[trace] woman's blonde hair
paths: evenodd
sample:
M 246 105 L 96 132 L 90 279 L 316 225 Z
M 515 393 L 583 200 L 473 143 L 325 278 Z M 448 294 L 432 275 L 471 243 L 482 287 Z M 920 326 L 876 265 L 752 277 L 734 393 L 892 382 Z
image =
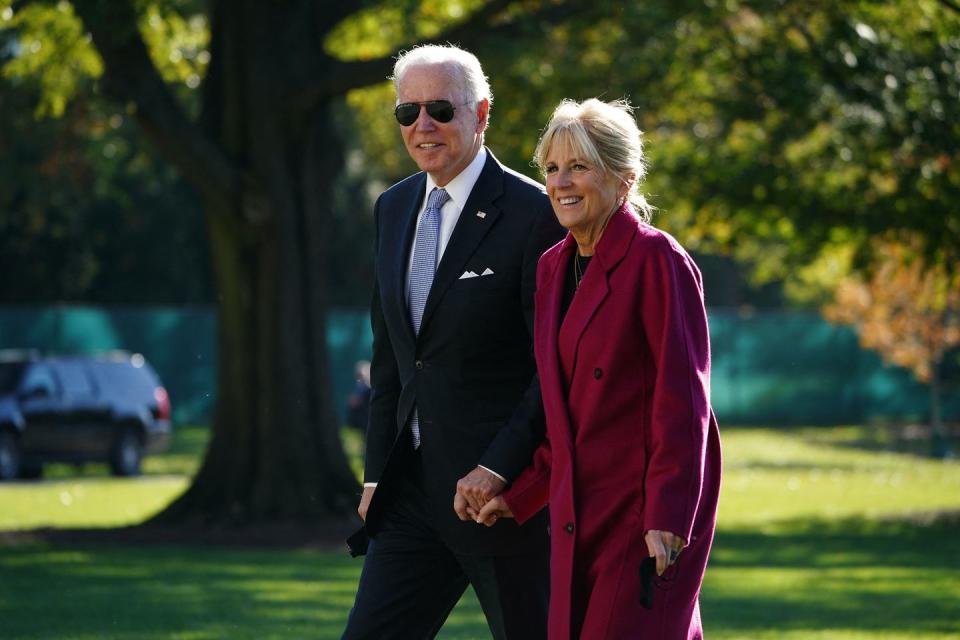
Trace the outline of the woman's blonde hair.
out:
M 557 140 L 570 145 L 572 151 L 585 159 L 605 173 L 614 175 L 629 185 L 626 196 L 637 212 L 646 221 L 650 220 L 653 209 L 639 189 L 647 170 L 647 163 L 644 158 L 642 136 L 634 118 L 631 105 L 624 99 L 608 102 L 593 98 L 580 103 L 565 98 L 555 110 L 539 141 L 534 154 L 534 161 L 541 171 L 545 171 L 546 155 Z M 634 179 L 631 185 L 629 178 L 632 174 Z

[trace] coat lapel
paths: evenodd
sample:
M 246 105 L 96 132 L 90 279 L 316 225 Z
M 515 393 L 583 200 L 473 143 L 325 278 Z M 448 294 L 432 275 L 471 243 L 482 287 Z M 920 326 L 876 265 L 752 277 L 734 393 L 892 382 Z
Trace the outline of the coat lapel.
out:
M 428 324 L 432 315 L 449 286 L 463 273 L 465 265 L 483 239 L 501 215 L 501 211 L 493 204 L 503 192 L 503 170 L 491 152 L 487 150 L 488 155 L 483 169 L 460 215 L 452 235 L 439 264 L 426 303 L 421 325 L 421 333 Z M 482 217 L 476 214 L 481 211 L 485 213 Z
M 633 237 L 637 222 L 636 215 L 625 205 L 613 213 L 598 244 L 593 258 L 574 297 L 559 329 L 559 339 L 558 350 L 562 369 L 568 384 L 572 381 L 575 371 L 578 345 L 588 325 L 609 293 L 609 274 L 623 258 Z M 565 266 L 572 256 L 568 256 Z
M 568 386 L 561 367 L 558 348 L 558 336 L 566 266 L 576 247 L 573 237 L 568 234 L 558 252 L 553 255 L 550 263 L 542 263 L 541 268 L 549 266 L 550 274 L 538 289 L 535 298 L 536 313 L 535 336 L 538 358 L 538 369 L 545 408 L 554 408 L 557 412 L 548 416 L 550 423 L 556 421 L 557 429 L 550 429 L 551 433 L 562 432 L 564 445 L 571 451 L 573 447 L 573 434 L 567 409 L 566 390 Z

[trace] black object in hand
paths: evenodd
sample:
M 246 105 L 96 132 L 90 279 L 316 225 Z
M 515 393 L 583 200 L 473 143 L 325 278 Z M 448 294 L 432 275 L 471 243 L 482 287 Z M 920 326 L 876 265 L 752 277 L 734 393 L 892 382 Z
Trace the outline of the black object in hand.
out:
M 643 559 L 640 564 L 640 603 L 644 608 L 649 609 L 653 608 L 654 580 L 656 573 L 656 557 L 651 556 Z
M 366 555 L 369 543 L 369 539 L 365 527 L 362 527 L 351 535 L 346 541 L 351 557 L 357 557 Z

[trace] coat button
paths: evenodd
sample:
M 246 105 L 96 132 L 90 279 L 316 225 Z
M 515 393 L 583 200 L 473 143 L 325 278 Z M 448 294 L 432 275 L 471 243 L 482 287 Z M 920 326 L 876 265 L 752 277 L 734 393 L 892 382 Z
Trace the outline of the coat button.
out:
M 423 362 L 421 360 L 417 360 L 415 363 L 415 368 L 418 370 L 422 370 L 424 366 Z
M 603 376 L 603 372 L 601 368 L 595 368 L 593 374 L 595 379 L 599 379 Z
M 572 534 L 574 531 L 574 524 L 572 523 L 567 523 L 565 526 L 565 530 L 568 534 Z

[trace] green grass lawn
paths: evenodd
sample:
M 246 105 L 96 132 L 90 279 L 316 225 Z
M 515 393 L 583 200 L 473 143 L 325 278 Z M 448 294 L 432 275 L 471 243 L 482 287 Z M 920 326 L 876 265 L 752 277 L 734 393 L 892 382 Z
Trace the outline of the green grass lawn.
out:
M 868 639 L 960 638 L 960 465 L 863 446 L 870 433 L 854 428 L 781 431 L 727 428 L 724 433 L 725 474 L 719 529 L 701 600 L 705 627 L 709 638 Z M 0 546 L 0 639 L 149 639 L 218 640 L 224 638 L 337 638 L 353 598 L 360 563 L 339 552 L 314 550 L 276 551 L 199 548 L 77 547 L 25 544 Z M 156 511 L 183 489 L 206 439 L 204 430 L 180 429 L 169 454 L 148 460 L 143 478 L 120 481 L 96 466 L 79 475 L 72 467 L 52 467 L 45 481 L 0 485 L 0 530 L 45 526 L 112 526 L 136 522 Z M 441 638 L 488 638 L 476 599 L 468 592 L 444 629 Z M 347 433 L 349 450 L 360 451 L 356 438 Z

